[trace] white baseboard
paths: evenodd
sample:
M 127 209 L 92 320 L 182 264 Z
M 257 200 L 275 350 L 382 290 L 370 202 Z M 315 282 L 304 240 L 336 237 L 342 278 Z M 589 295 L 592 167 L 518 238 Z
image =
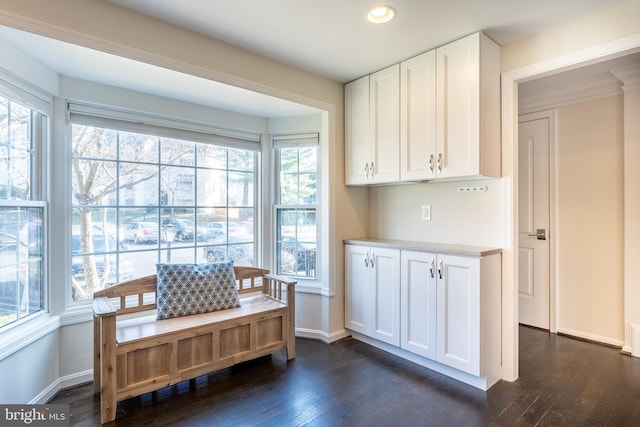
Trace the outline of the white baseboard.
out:
M 329 334 L 323 331 L 301 328 L 296 328 L 296 332 L 295 335 L 299 337 L 304 338 L 316 339 L 324 342 L 328 344 L 350 336 L 351 334 L 350 332 L 344 329 Z
M 58 379 L 51 384 L 37 396 L 28 403 L 30 404 L 44 404 L 48 402 L 61 390 L 89 382 L 93 381 L 93 370 L 86 370 L 88 371 L 81 372 L 58 378 Z
M 612 338 L 589 333 L 581 331 L 564 328 L 558 328 L 558 334 L 563 334 L 574 337 L 583 339 L 602 343 L 617 347 L 623 348 L 625 342 L 618 340 Z

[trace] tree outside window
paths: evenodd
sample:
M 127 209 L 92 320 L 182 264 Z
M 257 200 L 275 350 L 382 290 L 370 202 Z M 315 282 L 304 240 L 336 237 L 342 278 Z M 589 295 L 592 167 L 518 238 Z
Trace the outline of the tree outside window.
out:
M 77 124 L 72 124 L 72 293 L 75 301 L 90 299 L 94 292 L 122 281 L 156 273 L 156 262 L 202 263 L 231 259 L 238 265 L 254 265 L 254 229 L 255 171 L 256 155 L 254 151 L 153 135 Z M 175 232 L 175 241 L 167 243 L 165 231 L 170 226 Z M 230 225 L 234 226 L 235 236 L 230 235 Z M 225 224 L 224 229 L 216 225 Z

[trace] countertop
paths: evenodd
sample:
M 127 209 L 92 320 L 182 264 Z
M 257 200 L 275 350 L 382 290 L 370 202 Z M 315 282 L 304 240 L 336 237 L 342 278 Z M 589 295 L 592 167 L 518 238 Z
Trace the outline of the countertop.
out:
M 412 241 L 388 239 L 367 238 L 344 239 L 344 244 L 355 244 L 372 246 L 393 248 L 397 249 L 427 252 L 432 252 L 455 255 L 478 257 L 486 256 L 502 252 L 501 248 L 451 244 L 436 243 Z

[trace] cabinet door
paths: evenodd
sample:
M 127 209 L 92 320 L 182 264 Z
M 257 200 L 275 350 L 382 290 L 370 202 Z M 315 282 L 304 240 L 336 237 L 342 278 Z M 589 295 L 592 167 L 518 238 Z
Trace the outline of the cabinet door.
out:
M 345 327 L 359 333 L 368 334 L 371 324 L 371 311 L 373 290 L 371 284 L 371 269 L 369 266 L 369 252 L 367 247 L 355 245 L 345 245 Z
M 372 147 L 369 136 L 369 76 L 366 76 L 345 85 L 345 181 L 346 185 L 352 185 L 365 184 L 369 183 L 369 165 L 373 160 Z
M 437 296 L 438 323 L 439 333 L 437 341 L 437 361 L 474 375 L 480 375 L 480 259 L 448 255 L 438 255 L 437 268 L 438 283 Z
M 370 136 L 373 150 L 371 183 L 386 183 L 399 181 L 399 93 L 400 89 L 399 74 L 399 63 L 370 75 L 370 91 L 369 95 L 370 109 Z
M 372 273 L 373 293 L 373 327 L 370 332 L 370 336 L 379 340 L 396 346 L 400 346 L 400 251 L 395 249 L 372 247 L 370 251 L 370 265 Z
M 401 348 L 431 359 L 436 359 L 437 311 L 436 254 L 423 252 L 401 251 Z
M 435 50 L 433 50 L 401 63 L 400 144 L 400 179 L 403 181 L 432 179 L 436 177 L 436 57 Z
M 436 160 L 439 177 L 444 178 L 479 175 L 480 100 L 479 75 L 480 71 L 479 54 L 480 32 L 436 49 L 437 77 L 437 106 L 438 110 L 437 127 L 437 156 Z

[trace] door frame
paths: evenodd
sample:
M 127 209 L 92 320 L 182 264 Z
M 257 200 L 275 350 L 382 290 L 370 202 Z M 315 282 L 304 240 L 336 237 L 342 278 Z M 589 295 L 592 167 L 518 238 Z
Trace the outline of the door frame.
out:
M 517 277 L 518 271 L 517 249 L 518 245 L 518 210 L 517 191 L 518 149 L 517 145 L 518 127 L 518 83 L 575 68 L 634 53 L 640 52 L 640 33 L 630 35 L 608 41 L 547 59 L 542 60 L 502 73 L 501 86 L 502 148 L 502 175 L 504 183 L 504 216 L 505 220 L 504 239 L 504 246 L 502 257 L 502 378 L 508 381 L 514 381 L 518 378 L 519 366 L 518 299 Z
M 549 228 L 547 231 L 547 238 L 549 241 L 549 331 L 552 333 L 557 333 L 557 321 L 558 315 L 557 308 L 558 288 L 557 290 L 558 276 L 557 261 L 558 247 L 558 235 L 557 231 L 558 217 L 557 182 L 557 128 L 556 124 L 557 120 L 557 109 L 545 110 L 533 113 L 518 114 L 518 124 L 522 121 L 532 121 L 546 118 L 548 121 L 548 137 L 549 151 L 548 155 L 549 185 L 548 193 L 549 199 Z M 515 203 L 519 205 L 519 196 L 518 194 Z

